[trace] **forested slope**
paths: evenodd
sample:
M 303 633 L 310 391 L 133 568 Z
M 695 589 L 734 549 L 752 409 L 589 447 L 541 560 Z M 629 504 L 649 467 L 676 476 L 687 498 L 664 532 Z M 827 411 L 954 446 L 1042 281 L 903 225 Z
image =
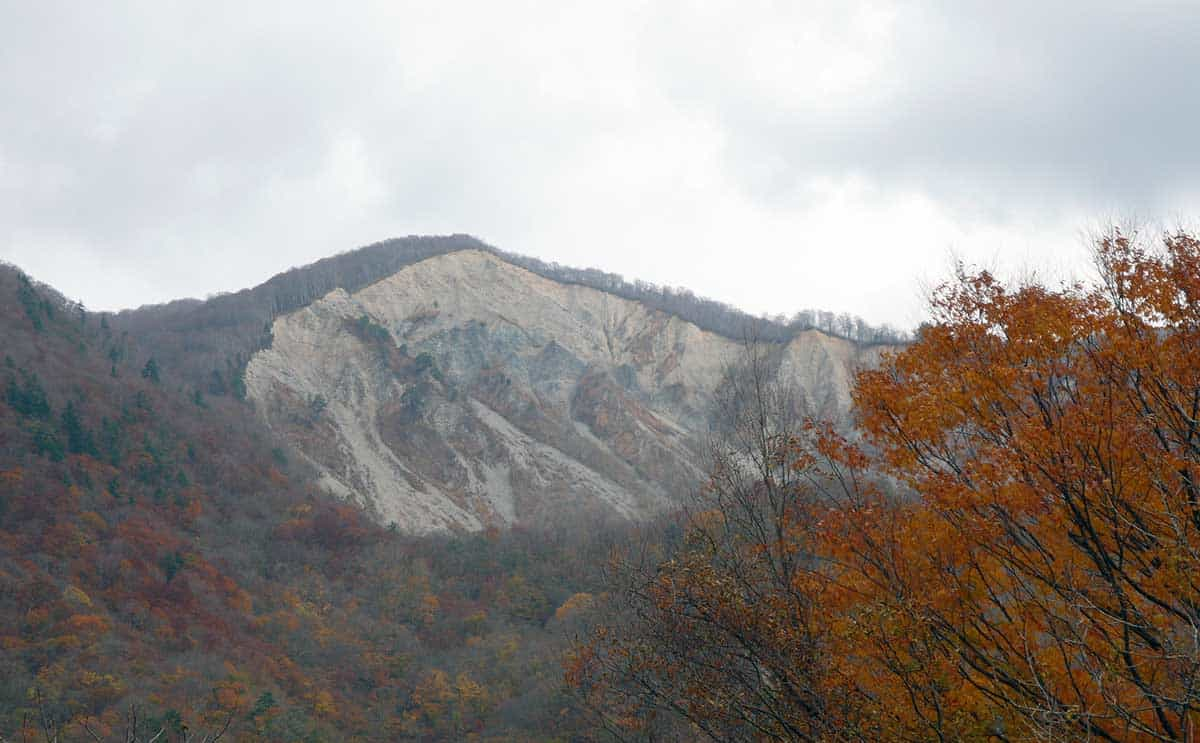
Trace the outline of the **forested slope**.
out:
M 94 740 L 126 740 L 130 713 L 138 715 L 136 739 L 176 740 L 225 730 L 226 740 L 387 740 L 404 739 L 555 740 L 586 729 L 561 692 L 559 656 L 574 610 L 588 604 L 597 571 L 615 535 L 509 532 L 454 539 L 405 539 L 371 523 L 358 511 L 319 494 L 307 469 L 274 442 L 236 395 L 212 395 L 157 363 L 125 334 L 9 267 L 0 268 L 0 337 L 4 338 L 0 413 L 0 735 L 10 740 Z

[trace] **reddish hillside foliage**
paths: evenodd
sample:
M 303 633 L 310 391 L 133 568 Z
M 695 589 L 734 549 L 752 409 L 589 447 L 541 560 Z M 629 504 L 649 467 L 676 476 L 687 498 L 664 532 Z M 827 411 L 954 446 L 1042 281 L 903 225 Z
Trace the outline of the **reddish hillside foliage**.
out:
M 595 589 L 595 566 L 607 549 L 603 535 L 578 534 L 570 542 L 522 532 L 408 540 L 378 526 L 357 509 L 319 493 L 307 468 L 275 443 L 236 391 L 177 377 L 108 323 L 8 267 L 0 267 L 0 511 L 0 738 L 7 740 L 141 740 L 176 741 L 205 739 L 277 741 L 435 739 L 547 740 L 587 729 L 562 692 L 558 669 L 564 638 L 553 618 L 556 607 L 578 592 Z

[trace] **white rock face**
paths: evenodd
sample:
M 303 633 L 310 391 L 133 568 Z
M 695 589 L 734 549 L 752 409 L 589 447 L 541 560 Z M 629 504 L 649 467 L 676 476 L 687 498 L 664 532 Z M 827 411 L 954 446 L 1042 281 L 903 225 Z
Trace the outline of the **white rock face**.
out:
M 480 251 L 465 250 L 424 260 L 351 295 L 338 289 L 305 308 L 275 320 L 272 347 L 255 355 L 245 373 L 248 392 L 268 421 L 318 467 L 325 487 L 411 532 L 466 530 L 585 517 L 642 518 L 663 507 L 679 489 L 693 487 L 700 476 L 697 453 L 706 435 L 710 400 L 726 366 L 740 358 L 740 344 L 634 302 L 594 289 L 551 281 Z M 853 368 L 875 362 L 879 351 L 809 330 L 784 347 L 779 369 L 799 385 L 811 412 L 841 420 L 848 416 Z

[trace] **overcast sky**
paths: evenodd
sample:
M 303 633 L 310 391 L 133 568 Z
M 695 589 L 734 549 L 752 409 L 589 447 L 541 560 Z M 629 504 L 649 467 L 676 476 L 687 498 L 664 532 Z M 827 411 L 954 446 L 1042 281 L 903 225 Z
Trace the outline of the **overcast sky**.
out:
M 1083 266 L 1086 234 L 1115 219 L 1170 226 L 1200 217 L 1200 3 L 1072 1 L 752 2 L 477 2 L 97 3 L 0 0 L 0 256 L 98 310 L 250 287 L 280 270 L 391 236 L 467 232 L 506 250 L 692 289 L 760 314 L 817 306 L 907 326 L 919 319 L 920 282 L 944 276 L 951 254 L 999 267 L 1065 275 Z

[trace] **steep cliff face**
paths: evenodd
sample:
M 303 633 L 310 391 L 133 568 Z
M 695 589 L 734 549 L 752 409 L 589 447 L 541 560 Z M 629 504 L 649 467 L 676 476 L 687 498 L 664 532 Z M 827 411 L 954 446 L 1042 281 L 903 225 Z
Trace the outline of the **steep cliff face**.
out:
M 554 282 L 475 249 L 425 259 L 352 294 L 339 289 L 274 322 L 272 347 L 253 356 L 245 373 L 248 392 L 270 425 L 316 465 L 325 486 L 408 531 L 465 530 L 584 517 L 641 518 L 663 507 L 674 494 L 697 483 L 712 396 L 726 366 L 740 356 L 739 344 L 669 315 L 594 289 Z M 873 363 L 878 351 L 813 331 L 801 333 L 780 351 L 779 371 L 798 385 L 810 412 L 842 419 L 848 414 L 850 381 L 855 366 Z

